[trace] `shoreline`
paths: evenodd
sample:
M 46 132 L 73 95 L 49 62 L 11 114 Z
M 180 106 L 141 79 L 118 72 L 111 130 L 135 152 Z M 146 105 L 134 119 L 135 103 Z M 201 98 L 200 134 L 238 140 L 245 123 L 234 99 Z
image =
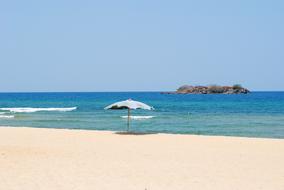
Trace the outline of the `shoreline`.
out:
M 5 126 L 0 126 L 0 128 L 18 128 L 37 129 L 44 129 L 59 130 L 76 131 L 87 132 L 92 131 L 95 133 L 107 133 L 117 135 L 131 135 L 135 136 L 152 135 L 164 135 L 183 136 L 202 137 L 210 137 L 229 138 L 236 138 L 253 139 L 258 140 L 256 139 L 271 140 L 283 140 L 284 142 L 284 138 L 266 137 L 240 136 L 220 135 L 213 135 L 195 134 L 177 133 L 173 133 L 153 132 L 140 132 L 130 131 L 130 133 L 133 132 L 136 134 L 120 134 L 118 133 L 123 133 L 127 131 L 119 131 L 103 130 L 89 129 L 69 128 L 55 128 L 39 127 L 19 126 L 7 126 L 3 125 Z
M 120 135 L 110 131 L 79 130 L 23 127 L 0 127 L 0 189 L 43 190 L 55 189 L 59 190 L 80 189 L 123 189 L 127 190 L 140 189 L 144 190 L 159 189 L 169 190 L 176 189 L 183 190 L 192 189 L 205 190 L 218 189 L 223 190 L 232 189 L 249 190 L 253 189 L 284 190 L 284 143 L 283 139 L 271 139 L 213 136 L 191 135 L 158 134 L 144 135 Z

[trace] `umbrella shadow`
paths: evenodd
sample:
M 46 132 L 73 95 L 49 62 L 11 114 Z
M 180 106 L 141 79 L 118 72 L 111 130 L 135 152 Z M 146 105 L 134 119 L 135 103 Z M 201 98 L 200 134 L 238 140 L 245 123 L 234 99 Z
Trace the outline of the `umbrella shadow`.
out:
M 120 132 L 115 132 L 115 134 L 122 135 L 151 135 L 156 134 L 158 133 L 150 132 L 139 132 L 127 131 L 124 131 Z

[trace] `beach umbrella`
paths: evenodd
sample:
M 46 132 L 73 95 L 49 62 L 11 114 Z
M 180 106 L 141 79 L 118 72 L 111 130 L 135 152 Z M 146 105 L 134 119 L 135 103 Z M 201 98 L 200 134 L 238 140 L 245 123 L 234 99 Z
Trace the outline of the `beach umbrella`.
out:
M 127 100 L 118 102 L 117 102 L 106 107 L 105 106 L 105 110 L 112 109 L 116 110 L 117 109 L 127 109 L 128 111 L 127 131 L 129 131 L 130 123 L 130 115 L 131 110 L 141 109 L 148 110 L 153 110 L 154 108 L 144 103 L 136 101 L 134 101 L 130 99 Z

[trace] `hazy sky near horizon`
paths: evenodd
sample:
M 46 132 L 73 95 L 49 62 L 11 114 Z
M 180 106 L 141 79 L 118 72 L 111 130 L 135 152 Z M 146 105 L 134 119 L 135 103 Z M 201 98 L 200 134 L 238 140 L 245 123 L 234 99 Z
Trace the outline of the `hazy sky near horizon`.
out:
M 184 0 L 170 1 L 164 0 L 122 1 L 87 1 L 83 0 L 77 1 L 65 0 L 31 1 L 10 0 L 0 2 L 0 61 L 1 75 L 0 92 L 29 91 L 148 91 L 173 90 L 182 84 L 201 85 L 215 84 L 228 85 L 239 83 L 253 90 L 284 90 L 284 1 L 266 0 L 215 1 L 207 0 L 196 1 Z

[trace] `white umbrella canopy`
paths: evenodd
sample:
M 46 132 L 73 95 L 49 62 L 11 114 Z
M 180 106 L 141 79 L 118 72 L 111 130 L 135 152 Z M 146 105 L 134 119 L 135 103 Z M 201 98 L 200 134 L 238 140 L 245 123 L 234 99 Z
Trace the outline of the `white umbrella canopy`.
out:
M 121 101 L 122 102 L 117 102 L 106 107 L 105 109 L 134 109 L 132 110 L 138 109 L 153 110 L 154 108 L 144 103 L 136 101 L 134 101 L 130 99 L 129 100 Z
M 154 108 L 144 103 L 136 101 L 134 101 L 130 99 L 127 100 L 118 102 L 117 102 L 106 107 L 105 108 L 106 110 L 111 109 L 128 109 L 128 116 L 127 131 L 129 131 L 130 121 L 130 110 L 142 109 L 147 110 L 154 110 Z

